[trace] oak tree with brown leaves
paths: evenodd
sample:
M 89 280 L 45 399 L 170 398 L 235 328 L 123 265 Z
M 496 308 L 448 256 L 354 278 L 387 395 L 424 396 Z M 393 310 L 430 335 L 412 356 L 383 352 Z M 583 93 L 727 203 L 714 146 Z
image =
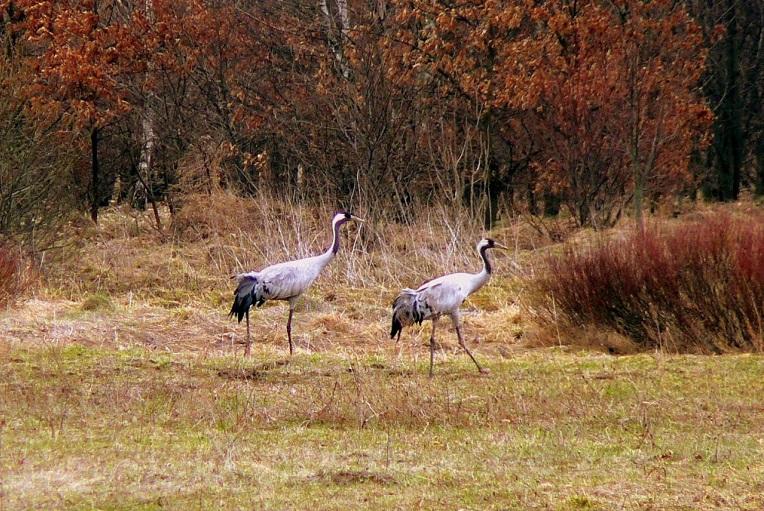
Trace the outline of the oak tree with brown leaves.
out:
M 91 219 L 97 221 L 99 207 L 104 199 L 99 158 L 99 145 L 107 128 L 131 109 L 124 83 L 127 77 L 145 68 L 146 53 L 131 29 L 132 15 L 122 12 L 120 2 L 99 2 L 95 0 L 72 0 L 70 1 L 16 2 L 16 8 L 23 10 L 28 43 L 36 54 L 34 80 L 28 90 L 29 108 L 37 118 L 46 123 L 59 123 L 62 129 L 74 130 L 83 135 L 83 145 L 88 147 L 90 155 L 89 198 Z
M 412 80 L 436 81 L 439 95 L 459 95 L 479 106 L 484 116 L 510 145 L 523 141 L 538 177 L 536 188 L 558 194 L 580 224 L 610 225 L 619 217 L 625 201 L 632 200 L 637 219 L 641 218 L 643 196 L 671 190 L 689 179 L 688 162 L 693 149 L 703 142 L 711 115 L 698 90 L 705 56 L 698 27 L 679 3 L 667 1 L 624 0 L 615 2 L 583 1 L 568 2 L 487 0 L 452 5 L 448 2 L 401 2 L 399 19 L 408 29 L 400 34 L 402 59 Z

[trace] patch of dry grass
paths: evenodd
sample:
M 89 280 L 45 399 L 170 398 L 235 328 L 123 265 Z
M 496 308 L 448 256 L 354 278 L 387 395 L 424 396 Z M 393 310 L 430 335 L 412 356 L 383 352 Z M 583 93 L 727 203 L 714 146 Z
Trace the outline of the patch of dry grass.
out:
M 191 197 L 181 212 L 174 236 L 162 235 L 152 228 L 150 215 L 116 209 L 104 211 L 99 228 L 83 233 L 82 246 L 60 254 L 46 266 L 46 286 L 39 294 L 39 299 L 19 308 L 7 330 L 17 341 L 55 337 L 96 346 L 108 341 L 169 350 L 213 351 L 219 354 L 241 350 L 245 327 L 227 319 L 233 286 L 230 276 L 237 271 L 254 269 L 286 259 L 318 253 L 329 242 L 328 213 L 296 204 L 268 201 L 246 200 L 222 193 L 214 196 Z M 454 270 L 478 271 L 481 263 L 473 247 L 478 238 L 458 215 L 434 209 L 423 214 L 423 222 L 410 225 L 371 222 L 343 230 L 343 249 L 298 304 L 293 331 L 297 346 L 304 351 L 327 351 L 340 347 L 354 352 L 377 351 L 388 345 L 390 305 L 401 286 L 415 286 L 427 279 Z M 496 255 L 494 280 L 466 303 L 465 335 L 484 352 L 505 351 L 515 345 L 526 327 L 517 305 L 524 283 L 514 276 L 513 256 Z M 287 307 L 277 301 L 251 313 L 255 342 L 281 347 L 285 344 Z M 408 330 L 406 349 L 417 353 L 429 334 L 429 325 Z M 443 330 L 442 345 L 455 350 L 455 332 Z M 231 216 L 230 209 L 246 212 L 239 217 Z M 253 222 L 240 225 L 242 216 Z
M 83 241 L 49 261 L 46 274 L 49 292 L 64 298 L 73 299 L 88 293 L 104 292 L 110 294 L 165 302 L 170 306 L 178 302 L 218 305 L 224 295 L 227 302 L 231 287 L 230 276 L 238 272 L 261 268 L 269 264 L 317 254 L 325 251 L 331 240 L 330 220 L 334 209 L 329 206 L 318 208 L 271 198 L 243 199 L 227 193 L 187 197 L 172 227 L 162 235 L 153 228 L 150 214 L 114 209 L 103 211 L 99 228 L 78 233 Z M 474 247 L 484 233 L 479 225 L 461 212 L 446 208 L 431 207 L 417 209 L 418 216 L 405 224 L 372 217 L 361 225 L 350 223 L 342 229 L 341 249 L 335 261 L 325 269 L 318 282 L 337 292 L 346 287 L 357 289 L 390 289 L 417 285 L 431 277 L 454 271 L 478 270 L 481 264 Z M 526 236 L 539 236 L 512 228 L 503 228 L 496 235 L 514 237 L 504 242 L 521 247 Z M 518 253 L 509 258 L 498 256 L 497 263 L 499 274 L 510 275 L 514 270 L 511 261 Z

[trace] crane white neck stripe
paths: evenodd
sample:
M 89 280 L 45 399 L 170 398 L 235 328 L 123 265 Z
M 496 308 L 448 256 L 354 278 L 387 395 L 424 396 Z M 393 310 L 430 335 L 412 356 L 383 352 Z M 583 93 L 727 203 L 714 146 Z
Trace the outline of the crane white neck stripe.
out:
M 339 237 L 339 230 L 341 225 L 345 223 L 347 219 L 341 216 L 337 215 L 333 221 L 332 224 L 333 237 L 331 245 L 327 251 L 327 254 L 336 255 L 339 249 L 340 238 Z

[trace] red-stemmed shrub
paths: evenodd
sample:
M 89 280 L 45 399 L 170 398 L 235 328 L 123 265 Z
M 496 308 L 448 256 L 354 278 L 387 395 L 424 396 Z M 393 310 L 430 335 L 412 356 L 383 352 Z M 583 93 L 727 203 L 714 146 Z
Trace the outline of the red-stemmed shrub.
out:
M 568 244 L 561 254 L 549 256 L 541 276 L 536 279 L 536 311 L 545 322 L 563 321 L 576 326 L 594 325 L 612 329 L 631 338 L 644 348 L 659 348 L 671 351 L 717 353 L 734 350 L 764 351 L 764 218 L 757 216 L 745 218 L 719 214 L 674 226 L 652 226 L 619 238 L 611 238 L 590 244 Z
M 30 274 L 28 266 L 16 249 L 6 245 L 0 244 L 0 308 L 8 306 L 17 300 L 28 287 L 30 283 Z

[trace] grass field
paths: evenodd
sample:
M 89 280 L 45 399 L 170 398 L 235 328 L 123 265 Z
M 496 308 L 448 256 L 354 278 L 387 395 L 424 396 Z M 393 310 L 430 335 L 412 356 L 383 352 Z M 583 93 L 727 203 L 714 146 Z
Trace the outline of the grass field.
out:
M 434 380 L 426 377 L 427 349 L 418 337 L 399 347 L 393 343 L 359 349 L 348 346 L 316 351 L 305 349 L 289 360 L 282 342 L 258 345 L 250 361 L 222 346 L 207 349 L 159 349 L 137 343 L 52 340 L 61 332 L 79 332 L 100 313 L 85 313 L 86 319 L 43 322 L 40 342 L 2 342 L 0 356 L 2 509 L 458 509 L 762 509 L 764 501 L 764 357 L 738 354 L 723 357 L 648 355 L 615 357 L 599 353 L 559 349 L 516 349 L 506 353 L 475 348 L 492 373 L 482 376 L 446 337 Z
M 695 356 L 652 353 L 618 356 L 606 355 L 607 335 L 596 332 L 574 334 L 593 338 L 570 339 L 567 329 L 551 333 L 552 343 L 533 342 L 534 325 L 520 306 L 525 282 L 510 272 L 507 258 L 496 259 L 497 276 L 464 306 L 466 341 L 490 373 L 482 376 L 458 348 L 454 332 L 441 321 L 435 378 L 427 378 L 429 324 L 405 330 L 401 344 L 388 340 L 388 308 L 399 283 L 364 282 L 337 287 L 342 272 L 358 269 L 342 258 L 310 290 L 295 315 L 296 356 L 288 357 L 285 332 L 286 306 L 276 303 L 252 314 L 255 347 L 251 359 L 242 358 L 244 328 L 225 317 L 232 284 L 213 254 L 236 253 L 225 242 L 157 243 L 146 236 L 108 234 L 50 272 L 34 298 L 0 313 L 0 510 L 43 509 L 474 509 L 627 510 L 764 509 L 764 355 Z M 455 254 L 454 265 L 469 268 L 476 256 Z

